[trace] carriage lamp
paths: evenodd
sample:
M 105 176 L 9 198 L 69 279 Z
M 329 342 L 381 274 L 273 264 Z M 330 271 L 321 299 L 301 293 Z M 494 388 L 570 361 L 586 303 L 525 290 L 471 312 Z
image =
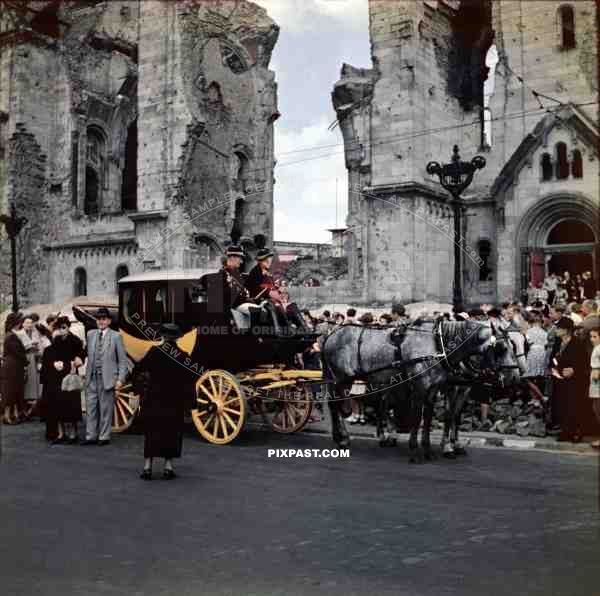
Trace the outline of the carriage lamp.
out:
M 12 308 L 13 312 L 18 312 L 19 307 L 18 303 L 17 282 L 16 246 L 16 239 L 19 233 L 27 222 L 26 217 L 17 217 L 16 208 L 14 202 L 10 205 L 10 215 L 0 215 L 0 223 L 4 224 L 6 232 L 11 244 L 11 267 L 12 289 Z
M 463 201 L 461 199 L 461 194 L 471 183 L 476 171 L 485 167 L 486 163 L 485 158 L 479 155 L 472 158 L 470 162 L 461 161 L 458 145 L 454 145 L 451 163 L 443 164 L 433 161 L 429 162 L 426 167 L 427 174 L 438 176 L 441 186 L 452 195 L 451 205 L 453 209 L 454 231 L 454 271 L 453 294 L 453 305 L 457 308 L 462 306 L 463 298 L 462 289 L 461 254 L 461 238 Z

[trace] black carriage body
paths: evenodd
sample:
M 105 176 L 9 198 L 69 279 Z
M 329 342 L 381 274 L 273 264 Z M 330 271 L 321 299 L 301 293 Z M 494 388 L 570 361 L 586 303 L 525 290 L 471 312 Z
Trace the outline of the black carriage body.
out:
M 119 310 L 118 325 L 121 330 L 137 339 L 155 341 L 160 340 L 159 330 L 162 323 L 176 323 L 184 335 L 195 329 L 196 339 L 191 358 L 199 369 L 225 369 L 234 373 L 261 365 L 272 364 L 292 365 L 294 355 L 304 350 L 316 340 L 315 334 L 291 335 L 276 335 L 260 327 L 241 329 L 236 325 L 230 308 L 223 304 L 222 293 L 218 292 L 220 272 L 204 272 L 200 270 L 186 271 L 154 271 L 123 278 L 119 281 Z

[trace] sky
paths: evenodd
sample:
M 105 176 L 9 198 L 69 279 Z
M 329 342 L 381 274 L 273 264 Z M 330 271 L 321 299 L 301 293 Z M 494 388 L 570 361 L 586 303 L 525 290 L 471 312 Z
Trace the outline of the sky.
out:
M 275 146 L 274 229 L 275 241 L 327 242 L 332 238 L 327 228 L 344 227 L 347 207 L 347 177 L 344 163 L 343 142 L 338 126 L 332 132 L 327 128 L 337 118 L 330 99 L 334 84 L 340 79 L 341 65 L 345 62 L 357 67 L 371 68 L 368 22 L 368 0 L 253 0 L 266 9 L 269 15 L 280 27 L 279 38 L 274 50 L 270 67 L 276 74 L 280 117 L 275 124 Z M 337 210 L 336 205 L 336 179 L 337 183 Z

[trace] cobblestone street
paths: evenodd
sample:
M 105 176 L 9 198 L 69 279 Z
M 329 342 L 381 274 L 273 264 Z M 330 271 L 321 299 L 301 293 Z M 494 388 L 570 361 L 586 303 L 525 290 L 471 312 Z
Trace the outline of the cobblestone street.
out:
M 406 447 L 384 450 L 371 441 L 354 440 L 350 459 L 269 459 L 267 448 L 331 448 L 329 440 L 306 434 L 282 437 L 257 431 L 246 432 L 234 445 L 221 447 L 205 444 L 191 434 L 186 437 L 178 480 L 143 482 L 137 478 L 141 465 L 142 436 L 117 435 L 109 447 L 47 446 L 37 423 L 3 429 L 0 504 L 3 514 L 0 567 L 4 594 L 12 596 L 99 595 L 287 596 L 341 593 L 350 595 L 425 594 L 447 595 L 514 594 L 592 595 L 597 590 L 600 519 L 598 515 L 598 462 L 595 456 L 475 448 L 467 458 L 418 466 L 407 464 Z

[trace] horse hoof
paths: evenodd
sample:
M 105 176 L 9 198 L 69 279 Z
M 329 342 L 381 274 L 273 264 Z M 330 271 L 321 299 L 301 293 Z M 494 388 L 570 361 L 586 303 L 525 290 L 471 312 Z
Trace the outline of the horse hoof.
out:
M 381 439 L 379 441 L 379 446 L 382 447 L 393 447 L 397 445 L 397 442 L 395 438 L 393 438 L 387 437 L 389 438 Z
M 335 443 L 341 448 L 348 448 L 350 445 L 350 439 L 346 437 L 344 438 L 338 438 L 334 439 Z
M 426 452 L 428 453 L 425 453 L 424 458 L 427 461 L 434 461 L 438 458 L 437 457 L 434 453 L 430 452 Z
M 456 455 L 455 452 L 451 451 L 449 451 L 443 453 L 443 457 L 447 459 L 456 459 Z
M 466 456 L 467 454 L 467 450 L 463 447 L 457 447 L 459 448 L 455 448 L 454 453 L 457 455 Z

